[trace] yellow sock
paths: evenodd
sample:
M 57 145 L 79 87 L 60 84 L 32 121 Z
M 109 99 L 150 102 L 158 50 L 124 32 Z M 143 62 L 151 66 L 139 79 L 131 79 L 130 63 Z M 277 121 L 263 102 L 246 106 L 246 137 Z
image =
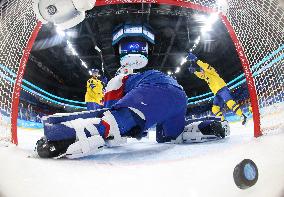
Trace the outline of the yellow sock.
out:
M 219 117 L 221 117 L 221 120 L 224 121 L 225 119 L 225 118 L 222 113 L 219 106 L 214 105 L 213 104 L 212 109 L 213 114 Z
M 226 103 L 230 110 L 231 110 L 239 116 L 242 116 L 243 114 L 242 110 L 241 110 L 239 105 L 233 100 L 228 100 L 230 101 L 226 101 L 228 102 Z

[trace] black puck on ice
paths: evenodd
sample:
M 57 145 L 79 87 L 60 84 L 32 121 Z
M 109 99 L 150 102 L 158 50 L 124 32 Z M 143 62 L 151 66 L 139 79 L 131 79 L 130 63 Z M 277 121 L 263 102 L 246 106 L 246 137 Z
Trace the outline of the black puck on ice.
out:
M 245 159 L 237 165 L 236 166 L 234 169 L 233 175 L 235 184 L 241 189 L 246 189 L 252 186 L 257 182 L 258 178 L 258 170 L 256 165 L 252 160 L 248 159 Z

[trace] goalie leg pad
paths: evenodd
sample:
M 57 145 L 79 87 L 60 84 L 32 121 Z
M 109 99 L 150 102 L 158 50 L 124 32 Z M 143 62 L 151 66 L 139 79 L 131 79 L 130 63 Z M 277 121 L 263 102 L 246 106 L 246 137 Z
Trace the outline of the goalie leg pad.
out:
M 99 124 L 101 120 L 99 118 L 95 118 L 83 119 L 79 118 L 71 121 L 68 121 L 61 124 L 63 124 L 68 127 L 75 130 L 76 134 L 76 142 L 70 145 L 67 150 L 66 153 L 66 157 L 71 159 L 83 157 L 90 155 L 92 155 L 102 150 L 105 144 L 104 139 L 100 136 L 98 131 L 95 125 Z
M 80 118 L 73 120 L 64 122 L 57 124 L 45 124 L 44 129 L 44 134 L 49 141 L 55 141 L 71 139 L 76 139 L 78 134 L 76 131 L 79 130 L 84 130 L 87 136 L 88 137 L 89 137 L 98 133 L 97 128 L 96 130 L 95 124 L 99 124 L 100 120 L 99 118 L 91 118 L 85 119 Z
M 46 141 L 40 141 L 38 146 L 37 151 L 40 157 L 56 157 L 65 153 L 65 156 L 69 158 L 76 158 L 91 155 L 98 152 L 102 150 L 105 144 L 104 139 L 100 136 L 98 131 L 95 125 L 100 123 L 101 119 L 97 118 L 89 118 L 85 119 L 79 118 L 74 120 L 63 122 L 59 124 L 52 125 L 49 130 L 45 130 L 46 137 Z M 68 134 L 68 140 L 62 138 L 62 134 L 66 136 Z M 67 144 L 64 142 L 70 142 L 70 139 L 72 143 Z
M 118 125 L 118 124 L 115 118 L 111 112 L 112 111 L 106 111 L 105 113 L 104 111 L 104 116 L 102 117 L 102 121 L 105 126 L 106 129 L 105 130 L 104 137 L 106 141 L 106 145 L 109 147 L 117 146 L 121 144 L 123 144 L 127 142 L 127 138 L 125 137 L 121 137 L 120 131 Z
M 103 150 L 105 143 L 105 142 L 103 139 L 100 135 L 96 135 L 83 139 L 79 140 L 69 146 L 66 152 L 66 157 L 70 159 L 80 158 L 83 157 L 96 154 L 97 153 Z

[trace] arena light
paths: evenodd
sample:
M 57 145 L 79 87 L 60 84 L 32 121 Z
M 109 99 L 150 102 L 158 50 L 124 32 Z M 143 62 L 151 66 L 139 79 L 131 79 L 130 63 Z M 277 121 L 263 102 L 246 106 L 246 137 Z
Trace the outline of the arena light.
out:
M 199 37 L 195 40 L 195 44 L 199 44 L 200 40 L 200 36 L 197 36 Z
M 73 55 L 78 56 L 78 54 L 70 42 L 67 40 L 67 45 L 70 50 L 72 54 Z
M 194 44 L 190 50 L 188 51 L 193 52 L 198 45 L 200 41 L 200 36 L 198 36 L 194 43 Z
M 208 23 L 212 25 L 218 20 L 219 14 L 218 12 L 216 12 L 212 13 L 209 17 L 209 18 L 207 22 Z
M 180 64 L 181 65 L 183 65 L 186 61 L 187 63 L 187 58 L 185 58 L 187 57 L 183 58 Z
M 173 73 L 170 71 L 168 71 L 167 74 L 170 75 Z
M 78 56 L 78 54 L 74 48 L 72 46 L 70 49 L 73 55 Z
M 214 12 L 216 13 L 211 14 L 208 18 L 205 25 L 201 28 L 201 33 L 204 34 L 212 30 L 213 25 L 218 19 L 219 14 L 218 12 Z
M 92 74 L 91 70 L 87 71 L 89 72 L 89 75 L 93 75 Z
M 101 52 L 100 47 L 99 49 L 97 45 L 96 44 L 95 49 L 100 53 Z
M 201 32 L 203 35 L 210 31 L 212 31 L 212 25 L 206 25 L 201 28 Z
M 83 67 L 88 68 L 87 64 L 82 60 L 81 61 L 82 66 L 85 66 Z
M 200 14 L 196 14 L 195 16 L 194 14 L 194 17 L 197 22 L 204 23 L 206 22 L 207 18 L 205 15 Z
M 56 27 L 56 31 L 59 36 L 64 37 L 65 36 L 65 32 L 61 29 L 58 27 Z
M 179 73 L 181 69 L 180 67 L 177 67 L 175 73 Z

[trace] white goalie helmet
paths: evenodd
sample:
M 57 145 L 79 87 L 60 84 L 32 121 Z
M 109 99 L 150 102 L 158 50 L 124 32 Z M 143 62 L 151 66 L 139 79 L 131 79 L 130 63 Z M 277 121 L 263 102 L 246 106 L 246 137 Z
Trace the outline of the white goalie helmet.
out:
M 53 23 L 61 29 L 63 30 L 66 29 L 73 27 L 81 22 L 85 19 L 85 11 L 89 10 L 93 8 L 95 4 L 95 0 L 34 0 L 33 3 L 33 9 L 36 15 L 38 20 L 45 24 L 49 22 Z
M 126 55 L 120 59 L 120 64 L 126 68 L 128 67 L 128 68 L 133 70 L 134 69 L 139 69 L 145 67 L 148 63 L 148 59 L 145 55 L 141 54 L 128 54 Z
M 126 75 L 135 73 L 133 72 L 135 71 L 131 68 L 122 66 L 123 67 L 120 67 L 117 71 L 116 75 L 120 75 L 121 74 Z

